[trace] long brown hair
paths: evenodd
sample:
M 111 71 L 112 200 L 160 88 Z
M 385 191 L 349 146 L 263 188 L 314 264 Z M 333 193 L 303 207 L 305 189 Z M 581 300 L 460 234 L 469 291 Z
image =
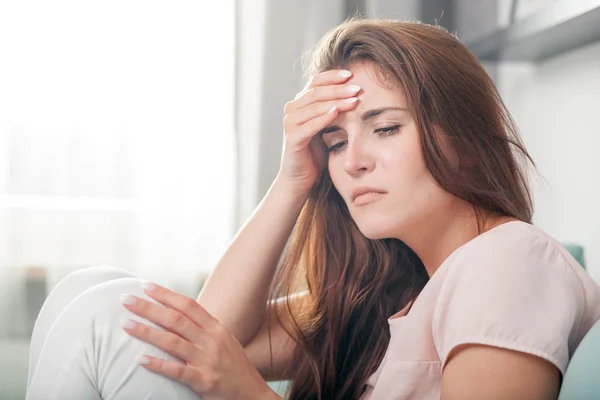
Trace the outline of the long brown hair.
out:
M 409 107 L 419 129 L 422 152 L 428 170 L 443 189 L 471 204 L 478 214 L 478 224 L 483 214 L 492 213 L 531 222 L 533 207 L 523 162 L 532 162 L 519 137 L 518 132 L 492 81 L 477 59 L 456 37 L 439 27 L 413 22 L 353 19 L 334 29 L 323 38 L 314 52 L 309 74 L 337 68 L 348 68 L 359 62 L 369 62 L 376 67 L 382 84 L 398 85 L 404 89 Z M 363 236 L 352 219 L 345 203 L 333 185 L 328 173 L 324 171 L 313 188 L 298 220 L 282 264 L 276 275 L 271 290 L 271 298 L 286 297 L 305 288 L 309 293 L 301 312 L 293 312 L 288 300 L 274 314 L 297 343 L 293 364 L 290 371 L 292 382 L 288 394 L 291 399 L 356 399 L 362 394 L 366 380 L 381 362 L 390 338 L 387 319 L 416 297 L 428 280 L 424 266 L 412 250 L 397 239 L 370 240 Z M 460 162 L 452 162 L 445 150 L 447 142 Z M 444 137 L 441 145 L 440 131 Z

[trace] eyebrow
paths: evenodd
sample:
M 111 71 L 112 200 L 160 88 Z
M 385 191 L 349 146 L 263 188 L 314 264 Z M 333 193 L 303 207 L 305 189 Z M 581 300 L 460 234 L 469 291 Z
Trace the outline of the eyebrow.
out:
M 366 111 L 361 115 L 361 119 L 363 122 L 390 111 L 409 111 L 408 109 L 399 107 L 381 107 L 383 108 L 374 109 Z M 323 135 L 337 131 L 341 129 L 338 125 L 330 125 L 319 131 L 318 135 Z

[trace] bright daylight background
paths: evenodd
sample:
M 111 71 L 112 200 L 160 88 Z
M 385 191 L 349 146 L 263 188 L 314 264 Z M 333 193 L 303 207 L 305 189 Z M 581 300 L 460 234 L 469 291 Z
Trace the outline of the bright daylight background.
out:
M 600 283 L 600 179 L 598 107 L 600 100 L 600 43 L 596 21 L 600 11 L 600 0 L 193 0 L 164 1 L 0 0 L 0 400 L 24 399 L 30 334 L 41 305 L 52 286 L 69 272 L 89 265 L 108 264 L 121 267 L 194 298 L 235 232 L 256 207 L 277 174 L 281 159 L 283 106 L 304 86 L 301 57 L 329 30 L 357 12 L 371 18 L 416 20 L 444 26 L 474 51 L 488 71 L 520 129 L 526 145 L 542 173 L 532 181 L 536 205 L 534 223 L 561 242 L 567 244 L 593 278 Z M 500 57 L 485 55 L 490 43 Z M 496 36 L 515 39 L 509 43 L 497 42 Z M 538 58 L 536 51 L 555 51 Z
M 234 137 L 233 126 L 234 58 L 234 0 L 224 0 L 210 3 L 210 13 L 203 1 L 156 2 L 111 0 L 99 2 L 61 0 L 53 1 L 3 1 L 0 5 L 0 355 L 0 391 L 23 382 L 7 381 L 5 372 L 19 364 L 39 306 L 52 286 L 68 272 L 87 265 L 107 264 L 116 265 L 195 297 L 205 276 L 219 259 L 232 235 L 234 206 Z

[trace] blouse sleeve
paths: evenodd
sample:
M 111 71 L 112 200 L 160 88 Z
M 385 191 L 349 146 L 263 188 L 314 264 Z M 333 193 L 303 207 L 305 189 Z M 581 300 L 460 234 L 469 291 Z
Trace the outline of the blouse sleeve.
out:
M 531 354 L 550 361 L 564 374 L 569 358 L 569 344 L 575 340 L 585 304 L 580 281 L 556 244 L 545 238 L 535 237 L 524 240 L 518 237 L 503 238 L 490 236 L 482 239 L 477 246 L 461 249 L 453 260 L 440 291 L 433 317 L 433 333 L 434 341 L 443 369 L 452 350 L 462 344 L 480 344 L 504 348 Z

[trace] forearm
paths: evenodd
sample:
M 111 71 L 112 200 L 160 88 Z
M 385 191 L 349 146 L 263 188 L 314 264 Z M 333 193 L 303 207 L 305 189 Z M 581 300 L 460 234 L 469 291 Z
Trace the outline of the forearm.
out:
M 297 194 L 283 183 L 276 180 L 265 197 L 250 218 L 238 233 L 208 279 L 198 298 L 198 302 L 214 316 L 244 345 L 251 339 L 261 326 L 265 316 L 269 287 L 271 283 L 280 257 L 306 198 L 306 195 Z

